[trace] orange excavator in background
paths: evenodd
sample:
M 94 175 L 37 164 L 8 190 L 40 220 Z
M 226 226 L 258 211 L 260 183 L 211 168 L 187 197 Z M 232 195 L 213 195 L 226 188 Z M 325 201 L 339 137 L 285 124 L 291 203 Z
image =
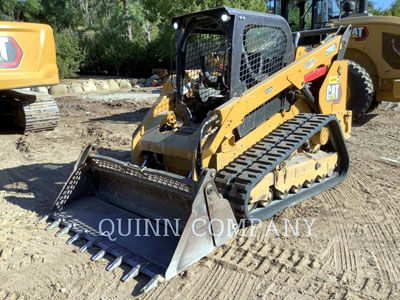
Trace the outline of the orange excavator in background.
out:
M 20 129 L 26 131 L 37 131 L 54 129 L 58 125 L 59 119 L 59 111 L 56 103 L 51 95 L 31 91 L 30 88 L 34 87 L 54 85 L 59 83 L 58 70 L 56 62 L 56 56 L 55 45 L 52 28 L 48 25 L 27 23 L 23 22 L 0 22 L 0 126 L 11 127 L 13 123 Z

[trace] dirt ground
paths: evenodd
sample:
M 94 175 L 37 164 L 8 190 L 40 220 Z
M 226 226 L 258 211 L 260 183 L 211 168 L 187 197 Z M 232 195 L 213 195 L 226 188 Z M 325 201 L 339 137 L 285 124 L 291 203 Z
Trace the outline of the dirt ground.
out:
M 104 270 L 111 260 L 107 256 L 99 261 L 90 262 L 91 252 L 81 253 L 77 251 L 80 244 L 65 246 L 68 236 L 54 237 L 56 230 L 45 232 L 43 224 L 36 225 L 37 217 L 47 212 L 59 192 L 83 146 L 92 141 L 100 146 L 100 153 L 128 161 L 131 135 L 155 97 L 149 93 L 149 97 L 119 96 L 117 101 L 102 101 L 100 96 L 74 96 L 57 99 L 61 112 L 61 124 L 55 131 L 23 135 L 12 133 L 0 133 L 0 300 L 23 299 L 210 299 L 400 299 L 400 206 L 400 111 L 376 110 L 366 118 L 364 124 L 354 126 L 351 138 L 348 143 L 352 160 L 350 175 L 344 183 L 294 207 L 288 208 L 272 219 L 280 236 L 276 236 L 269 230 L 272 221 L 266 220 L 252 235 L 238 236 L 192 266 L 185 272 L 146 294 L 138 292 L 150 278 L 141 275 L 124 283 L 119 280 L 129 269 L 123 266 L 110 272 Z M 300 236 L 282 236 L 286 218 L 293 223 L 299 218 Z M 310 237 L 302 219 L 314 220 Z

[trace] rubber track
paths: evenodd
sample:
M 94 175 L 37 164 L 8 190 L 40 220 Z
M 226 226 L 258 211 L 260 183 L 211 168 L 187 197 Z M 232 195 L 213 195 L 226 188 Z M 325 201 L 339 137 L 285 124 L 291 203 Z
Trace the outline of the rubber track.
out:
M 59 123 L 59 112 L 55 99 L 40 99 L 32 103 L 28 104 L 21 101 L 23 107 L 26 123 L 25 132 L 35 131 L 34 132 L 40 131 L 51 130 L 57 127 Z
M 287 136 L 297 129 L 313 115 L 310 114 L 298 114 L 297 116 L 289 120 L 265 137 L 242 154 L 218 173 L 216 177 L 216 183 L 221 193 L 228 198 L 231 185 L 244 170 L 250 166 L 280 142 Z M 276 160 L 275 158 L 271 157 L 272 161 Z
M 217 185 L 221 193 L 228 198 L 235 213 L 239 217 L 246 216 L 247 219 L 251 219 L 251 215 L 247 209 L 248 198 L 252 189 L 269 173 L 274 170 L 276 166 L 286 159 L 324 126 L 333 121 L 335 122 L 334 134 L 331 133 L 339 150 L 339 155 L 344 157 L 342 168 L 346 176 L 349 165 L 348 153 L 339 124 L 335 116 L 331 115 L 299 114 L 294 118 L 286 122 L 253 146 L 219 172 L 216 178 Z M 270 217 L 272 211 L 268 212 L 268 205 L 267 207 L 256 209 L 258 217 L 263 216 L 261 219 Z M 274 200 L 272 204 L 277 204 L 286 200 Z M 291 195 L 291 202 L 295 202 L 296 195 Z M 266 212 L 264 215 L 259 213 L 262 209 Z M 319 193 L 326 188 L 318 188 Z M 282 208 L 288 205 L 280 205 Z

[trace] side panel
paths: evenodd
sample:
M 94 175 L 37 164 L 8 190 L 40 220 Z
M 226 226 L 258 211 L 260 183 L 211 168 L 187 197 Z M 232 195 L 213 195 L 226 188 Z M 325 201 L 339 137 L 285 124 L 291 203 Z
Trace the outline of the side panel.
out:
M 321 87 L 319 94 L 319 106 L 322 114 L 335 114 L 339 121 L 343 134 L 346 139 L 350 137 L 351 125 L 351 111 L 346 110 L 347 76 L 348 65 L 346 61 L 334 61 Z
M 56 63 L 56 53 L 53 32 L 50 26 L 41 24 L 35 24 L 19 22 L 0 22 L 0 90 L 18 88 L 58 84 L 59 80 L 58 75 L 58 69 Z
M 328 114 L 343 111 L 346 109 L 346 101 L 347 79 L 347 72 L 348 66 L 346 61 L 335 61 L 332 65 L 320 89 L 319 96 L 319 106 L 322 114 Z

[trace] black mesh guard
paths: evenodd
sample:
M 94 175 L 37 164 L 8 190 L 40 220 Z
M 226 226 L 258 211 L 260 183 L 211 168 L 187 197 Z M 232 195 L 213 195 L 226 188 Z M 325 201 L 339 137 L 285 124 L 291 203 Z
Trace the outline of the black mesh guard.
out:
M 208 101 L 210 96 L 222 96 L 227 93 L 224 84 L 224 76 L 226 76 L 228 42 L 224 33 L 220 31 L 212 32 L 204 32 L 193 29 L 186 41 L 183 49 L 185 54 L 184 61 L 184 66 L 182 74 L 183 78 L 180 88 L 180 93 L 186 102 L 194 98 L 203 103 Z
M 279 27 L 260 25 L 255 25 L 251 24 L 246 26 L 243 32 L 242 56 L 240 70 L 240 81 L 245 84 L 246 88 L 250 88 L 256 84 L 262 81 L 271 75 L 283 68 L 284 64 L 284 58 L 286 51 L 287 38 L 283 30 Z

